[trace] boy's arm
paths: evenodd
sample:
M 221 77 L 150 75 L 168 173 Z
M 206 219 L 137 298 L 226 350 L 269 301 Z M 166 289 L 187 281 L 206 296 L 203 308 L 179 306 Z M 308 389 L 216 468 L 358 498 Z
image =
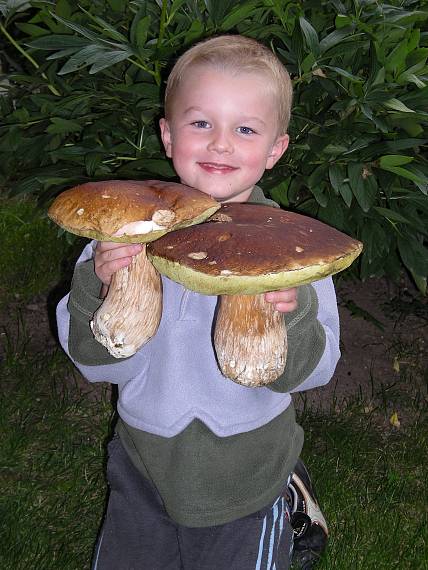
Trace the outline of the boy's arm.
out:
M 333 374 L 340 356 L 339 343 L 339 320 L 335 292 L 331 277 L 314 283 L 310 286 L 301 286 L 298 291 L 298 307 L 294 312 L 284 314 L 287 326 L 288 350 L 285 370 L 283 374 L 274 382 L 268 386 L 271 390 L 281 392 L 292 392 L 305 390 L 328 383 Z
M 76 264 L 70 294 L 61 300 L 57 308 L 57 320 L 59 341 L 62 347 L 83 375 L 91 382 L 104 381 L 115 383 L 123 383 L 134 377 L 141 368 L 141 362 L 144 358 L 143 354 L 138 353 L 132 357 L 124 359 L 117 359 L 110 355 L 106 348 L 99 343 L 94 337 L 89 324 L 93 314 L 102 303 L 103 299 L 99 297 L 102 284 L 95 273 L 93 260 L 94 242 L 86 246 Z

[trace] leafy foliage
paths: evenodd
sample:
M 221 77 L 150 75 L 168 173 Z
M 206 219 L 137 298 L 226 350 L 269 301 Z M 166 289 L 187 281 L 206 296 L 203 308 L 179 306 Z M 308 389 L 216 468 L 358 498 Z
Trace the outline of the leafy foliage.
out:
M 425 291 L 428 272 L 427 230 L 428 194 L 428 166 L 424 151 L 426 147 L 428 34 L 422 30 L 428 16 L 424 3 L 408 0 L 383 3 L 372 0 L 334 0 L 327 2 L 280 0 L 134 0 L 126 3 L 119 0 L 83 0 L 78 4 L 68 0 L 40 1 L 7 0 L 0 2 L 0 25 L 7 68 L 5 94 L 0 99 L 0 153 L 0 183 L 13 194 L 36 194 L 43 203 L 67 186 L 92 179 L 113 178 L 171 178 L 175 175 L 161 148 L 156 123 L 162 113 L 162 86 L 175 57 L 195 41 L 217 33 L 242 33 L 270 45 L 290 70 L 295 90 L 290 149 L 275 170 L 266 175 L 261 185 L 282 206 L 306 212 L 362 240 L 366 246 L 359 265 L 360 276 L 397 275 L 403 266 L 409 269 L 420 289 Z

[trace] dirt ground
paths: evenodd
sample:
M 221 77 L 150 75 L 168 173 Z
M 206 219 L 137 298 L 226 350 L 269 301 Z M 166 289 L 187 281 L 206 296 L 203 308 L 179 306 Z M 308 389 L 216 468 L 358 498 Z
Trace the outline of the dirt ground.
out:
M 382 405 L 392 411 L 405 411 L 400 409 L 409 404 L 408 400 L 427 393 L 428 345 L 428 307 L 427 298 L 423 298 L 408 279 L 404 279 L 398 284 L 393 284 L 384 279 L 372 279 L 364 283 L 360 282 L 340 281 L 336 288 L 339 308 L 341 331 L 341 351 L 342 355 L 333 378 L 327 386 L 307 392 L 306 405 L 327 410 L 333 407 L 338 410 L 351 401 L 360 401 L 367 405 L 375 406 Z
M 333 378 L 327 386 L 307 392 L 295 399 L 298 407 L 308 406 L 326 411 L 333 409 L 339 410 L 348 403 L 359 399 L 367 405 L 382 405 L 405 414 L 401 408 L 407 394 L 411 399 L 415 393 L 427 395 L 428 333 L 428 299 L 421 296 L 409 280 L 405 279 L 399 284 L 392 284 L 384 279 L 372 279 L 364 283 L 340 280 L 336 286 L 341 323 L 341 346 L 342 356 Z M 53 291 L 48 297 L 40 296 L 23 305 L 19 298 L 0 315 L 0 321 L 4 328 L 0 333 L 0 358 L 8 343 L 14 338 L 22 342 L 27 336 L 26 351 L 38 351 L 53 347 L 57 344 L 54 321 L 54 308 L 61 295 L 61 291 Z M 77 374 L 77 384 L 95 398 L 100 390 L 89 385 Z

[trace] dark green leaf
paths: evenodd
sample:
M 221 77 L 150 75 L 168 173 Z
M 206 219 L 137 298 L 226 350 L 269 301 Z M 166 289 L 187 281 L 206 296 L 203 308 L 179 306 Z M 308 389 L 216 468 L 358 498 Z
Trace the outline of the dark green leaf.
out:
M 290 183 L 290 179 L 282 181 L 276 186 L 269 190 L 270 197 L 276 202 L 282 206 L 289 207 L 288 191 Z
M 343 14 L 339 14 L 336 16 L 335 23 L 336 27 L 339 29 L 350 26 L 352 23 L 352 18 Z
M 415 113 L 415 111 L 406 106 L 403 102 L 395 98 L 390 99 L 384 103 L 384 106 L 395 111 L 398 111 L 404 113 Z
M 401 215 L 400 213 L 390 209 L 379 207 L 374 207 L 374 211 L 375 210 L 379 213 L 385 218 L 392 221 L 396 222 L 400 222 L 408 224 L 411 223 L 408 219 Z
M 410 163 L 414 160 L 413 157 L 406 156 L 402 155 L 387 155 L 380 157 L 379 162 L 381 168 L 392 166 L 399 166 Z
M 145 171 L 151 172 L 166 178 L 172 178 L 175 176 L 175 172 L 172 167 L 170 163 L 166 160 L 156 159 L 149 159 L 142 162 Z
M 329 168 L 329 178 L 332 185 L 337 194 L 340 192 L 340 187 L 344 184 L 346 176 L 346 172 L 344 167 L 336 164 L 332 164 Z
M 51 134 L 58 134 L 75 132 L 79 132 L 82 128 L 80 124 L 75 121 L 59 118 L 55 117 L 51 119 L 51 125 L 47 127 L 46 131 Z
M 31 7 L 29 0 L 3 0 L 0 4 L 0 11 L 6 19 L 10 19 L 14 14 L 27 10 Z
M 88 45 L 80 50 L 67 61 L 63 67 L 59 70 L 58 75 L 64 75 L 73 72 L 81 68 L 93 63 L 106 54 L 106 49 L 98 45 L 93 45 Z
M 16 27 L 17 28 L 26 34 L 33 37 L 44 36 L 47 32 L 47 30 L 39 26 L 33 24 L 27 23 L 18 23 L 16 25 L 15 23 Z
M 414 236 L 412 240 L 398 234 L 397 242 L 400 255 L 406 267 L 418 275 L 424 277 L 428 276 L 428 249 L 422 245 L 422 243 Z
M 74 54 L 78 51 L 78 48 L 68 48 L 70 49 L 66 49 L 53 53 L 46 57 L 46 60 L 51 61 L 51 60 L 62 59 L 62 58 L 70 56 Z
M 317 33 L 313 26 L 303 17 L 299 18 L 300 27 L 302 31 L 305 38 L 306 43 L 310 51 L 316 59 L 320 54 L 320 45 Z
M 54 35 L 45 36 L 34 40 L 25 44 L 31 47 L 46 50 L 57 50 L 73 48 L 80 48 L 88 45 L 88 40 L 80 37 L 72 35 L 60 35 L 52 34 Z
M 100 153 L 96 152 L 88 152 L 85 156 L 85 166 L 88 176 L 92 178 L 95 174 L 99 166 L 102 162 L 104 155 Z
M 52 14 L 58 21 L 67 27 L 75 31 L 93 42 L 103 41 L 103 38 L 94 33 L 89 29 L 74 22 L 60 17 L 54 14 Z
M 382 169 L 396 174 L 414 182 L 422 185 L 426 187 L 428 183 L 428 179 L 426 176 L 420 175 L 414 173 L 408 169 L 400 167 L 390 166 L 381 166 Z
M 352 26 L 348 26 L 340 29 L 335 30 L 323 38 L 319 43 L 320 50 L 321 54 L 323 54 L 333 47 L 339 44 L 347 37 L 352 34 L 353 30 Z
M 329 171 L 329 177 L 332 185 L 336 192 L 339 193 L 348 208 L 351 206 L 352 200 L 353 195 L 351 189 L 347 180 L 345 168 L 341 166 L 337 165 L 331 165 Z
M 371 204 L 365 191 L 364 183 L 363 178 L 363 169 L 364 165 L 360 163 L 349 163 L 348 168 L 348 173 L 350 185 L 352 191 L 358 203 L 364 212 L 368 212 Z
M 326 65 L 323 65 L 322 68 L 325 69 L 333 71 L 349 80 L 353 82 L 363 82 L 363 78 L 361 78 L 355 75 L 344 69 L 338 67 Z
M 127 59 L 131 55 L 130 51 L 115 50 L 111 50 L 98 56 L 95 60 L 89 71 L 90 74 L 94 74 L 102 70 L 112 66 L 118 63 Z
M 395 73 L 399 70 L 403 68 L 408 51 L 407 44 L 407 40 L 403 40 L 391 52 L 386 59 L 385 66 L 386 71 L 390 71 Z
M 427 292 L 427 282 L 428 280 L 426 276 L 422 276 L 417 274 L 412 270 L 410 270 L 411 273 L 416 285 L 421 293 L 422 295 L 426 296 Z
M 118 31 L 115 27 L 105 20 L 98 16 L 93 15 L 90 11 L 84 10 L 81 6 L 81 10 L 92 20 L 98 25 L 102 32 L 106 33 L 109 37 L 116 41 L 127 45 L 128 41 L 127 37 Z
M 221 23 L 221 30 L 227 31 L 233 28 L 239 24 L 243 20 L 250 16 L 254 10 L 255 2 L 247 2 L 243 5 L 239 5 L 233 9 Z
M 140 19 L 135 26 L 134 37 L 134 41 L 136 45 L 139 52 L 144 48 L 147 41 L 148 32 L 150 27 L 151 19 L 149 15 L 145 17 Z
M 215 24 L 219 24 L 224 17 L 229 13 L 238 2 L 235 0 L 203 0 L 210 16 Z

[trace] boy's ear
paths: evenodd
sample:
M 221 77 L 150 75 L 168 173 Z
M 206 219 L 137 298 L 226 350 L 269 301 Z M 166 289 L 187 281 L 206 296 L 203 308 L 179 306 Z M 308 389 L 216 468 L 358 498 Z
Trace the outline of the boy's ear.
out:
M 267 159 L 266 165 L 266 169 L 270 169 L 274 166 L 284 153 L 288 147 L 289 143 L 289 135 L 285 134 L 286 135 L 279 136 L 273 144 L 270 152 Z
M 171 150 L 172 145 L 171 142 L 171 134 L 169 125 L 168 121 L 164 118 L 161 118 L 159 124 L 160 125 L 161 137 L 165 149 L 166 155 L 170 159 L 172 155 Z

